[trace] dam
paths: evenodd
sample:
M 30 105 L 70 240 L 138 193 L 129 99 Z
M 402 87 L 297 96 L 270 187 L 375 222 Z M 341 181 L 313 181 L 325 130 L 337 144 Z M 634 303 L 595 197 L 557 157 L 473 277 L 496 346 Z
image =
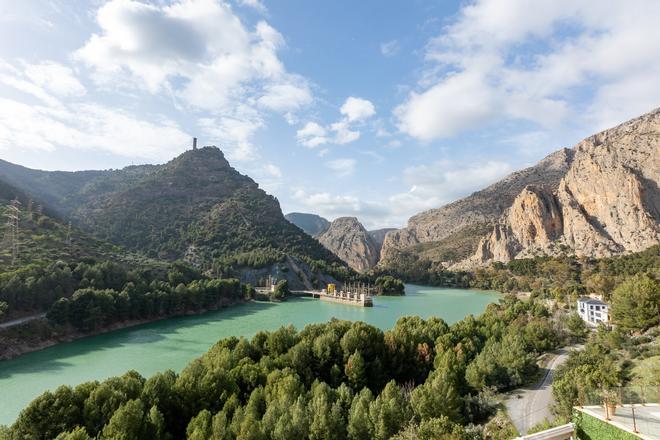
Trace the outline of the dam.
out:
M 318 298 L 322 301 L 361 307 L 373 307 L 373 296 L 371 287 L 362 285 L 350 285 L 346 286 L 346 290 L 338 290 L 334 284 L 329 284 L 327 289 L 317 290 L 292 291 L 293 294 L 303 296 L 310 296 L 314 298 Z

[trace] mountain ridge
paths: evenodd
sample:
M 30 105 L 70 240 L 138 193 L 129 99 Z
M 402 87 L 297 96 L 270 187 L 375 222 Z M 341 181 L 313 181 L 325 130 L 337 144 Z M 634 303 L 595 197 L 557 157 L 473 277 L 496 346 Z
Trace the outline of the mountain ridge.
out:
M 285 254 L 308 261 L 320 261 L 340 268 L 343 264 L 340 259 L 284 218 L 278 200 L 262 190 L 255 181 L 233 169 L 218 147 L 204 147 L 187 151 L 164 164 L 132 166 L 119 170 L 70 172 L 54 172 L 34 170 L 5 162 L 0 163 L 0 178 L 24 191 L 27 187 L 35 198 L 47 200 L 59 213 L 86 231 L 92 232 L 100 239 L 142 252 L 149 257 L 170 261 L 184 259 L 205 270 L 210 268 L 215 260 L 250 252 L 260 253 L 259 261 L 272 261 L 275 267 Z
M 317 237 L 320 243 L 335 254 L 356 271 L 363 273 L 373 268 L 378 263 L 378 247 L 369 233 L 359 221 L 356 217 L 339 217 L 333 221 L 327 229 Z
M 477 252 L 460 266 L 484 264 L 494 261 L 507 262 L 515 258 L 539 255 L 556 255 L 570 248 L 576 255 L 599 258 L 640 251 L 660 242 L 660 193 L 657 183 L 660 177 L 660 108 L 648 113 L 586 138 L 575 146 L 574 160 L 557 187 L 526 188 L 500 218 L 491 234 L 480 241 Z
M 478 234 L 496 221 L 524 187 L 530 184 L 558 185 L 560 179 L 572 160 L 573 152 L 565 147 L 548 155 L 537 164 L 515 172 L 481 190 L 477 191 L 466 197 L 437 208 L 422 212 L 411 217 L 406 227 L 389 232 L 385 237 L 380 258 L 385 265 L 390 258 L 395 258 L 398 251 L 424 244 L 430 246 L 434 242 L 440 242 L 454 235 L 460 235 L 472 229 Z M 476 242 L 472 245 L 468 244 L 475 236 L 468 234 L 459 243 L 445 244 L 440 253 L 446 249 L 450 251 L 467 246 L 470 252 L 460 251 L 459 255 L 467 256 L 476 250 Z
M 658 220 L 660 216 L 660 194 L 657 183 L 660 176 L 660 108 L 588 137 L 570 149 L 563 148 L 547 156 L 534 166 L 515 172 L 482 190 L 442 207 L 423 212 L 411 217 L 406 227 L 386 234 L 380 266 L 386 268 L 407 260 L 422 258 L 444 267 L 448 266 L 454 269 L 468 269 L 495 261 L 506 262 L 514 258 L 548 254 L 553 255 L 570 250 L 580 255 L 601 257 L 642 250 L 658 242 Z
M 315 237 L 324 232 L 330 225 L 330 221 L 316 214 L 297 212 L 292 212 L 285 215 L 285 218 L 290 222 L 297 226 L 310 236 Z

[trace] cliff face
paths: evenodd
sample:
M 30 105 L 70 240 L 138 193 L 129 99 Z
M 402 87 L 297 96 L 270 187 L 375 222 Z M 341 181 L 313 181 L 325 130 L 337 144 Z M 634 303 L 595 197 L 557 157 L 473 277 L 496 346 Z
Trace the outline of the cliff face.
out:
M 660 242 L 660 192 L 657 187 L 660 176 L 660 108 L 645 115 L 585 139 L 574 148 L 574 159 L 556 189 L 550 187 L 538 188 L 528 187 L 523 190 L 494 226 L 492 233 L 481 241 L 474 256 L 460 266 L 467 266 L 543 254 L 555 254 L 568 247 L 580 256 L 604 257 L 622 253 L 640 251 Z
M 468 255 L 474 251 L 484 229 L 493 224 L 512 204 L 517 195 L 528 185 L 541 185 L 552 188 L 556 188 L 569 167 L 573 157 L 573 150 L 561 149 L 545 158 L 536 165 L 513 173 L 490 186 L 467 197 L 439 208 L 423 212 L 410 218 L 407 227 L 389 232 L 385 237 L 381 252 L 381 259 L 384 264 L 399 251 L 424 243 L 435 243 L 442 247 L 450 247 L 453 249 L 436 249 L 436 255 L 445 255 L 450 251 L 467 249 Z M 460 240 L 446 240 L 452 237 L 460 237 Z
M 364 272 L 370 269 L 376 265 L 378 261 L 378 256 L 377 247 L 370 235 L 360 222 L 354 217 L 340 217 L 333 221 L 327 230 L 317 237 L 322 244 L 349 265 L 350 267 L 359 272 Z

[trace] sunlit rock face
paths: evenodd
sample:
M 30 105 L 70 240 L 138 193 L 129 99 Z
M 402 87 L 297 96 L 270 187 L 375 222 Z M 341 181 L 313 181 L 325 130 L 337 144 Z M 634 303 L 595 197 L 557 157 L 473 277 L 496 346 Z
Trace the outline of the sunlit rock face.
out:
M 530 185 L 542 186 L 553 190 L 557 188 L 561 179 L 569 168 L 574 151 L 565 148 L 551 154 L 533 166 L 513 173 L 490 186 L 469 196 L 439 208 L 423 212 L 410 218 L 407 227 L 389 232 L 385 238 L 381 251 L 381 259 L 383 266 L 400 251 L 409 250 L 423 243 L 437 243 L 441 246 L 453 246 L 457 249 L 463 249 L 467 251 L 464 256 L 474 253 L 481 237 L 494 225 L 507 208 L 511 206 L 520 192 Z
M 556 189 L 549 187 L 526 187 L 515 199 L 513 203 L 498 220 L 490 234 L 481 240 L 474 255 L 456 267 L 467 267 L 497 261 L 507 262 L 511 259 L 543 254 L 551 255 L 569 250 L 579 256 L 601 257 L 640 251 L 660 242 L 660 192 L 658 188 L 660 173 L 660 108 L 652 112 L 585 139 L 574 147 L 573 160 Z
M 378 247 L 369 233 L 355 217 L 340 217 L 332 222 L 327 230 L 318 236 L 318 240 L 328 249 L 344 261 L 355 270 L 359 272 L 364 272 L 375 266 L 378 261 Z

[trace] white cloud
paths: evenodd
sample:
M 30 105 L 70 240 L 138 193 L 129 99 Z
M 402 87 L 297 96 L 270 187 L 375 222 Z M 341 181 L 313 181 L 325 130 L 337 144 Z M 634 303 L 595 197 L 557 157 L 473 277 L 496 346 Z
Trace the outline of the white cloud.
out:
M 406 168 L 403 173 L 403 180 L 411 188 L 408 192 L 397 194 L 389 198 L 392 205 L 397 206 L 404 212 L 414 213 L 440 206 L 468 195 L 473 192 L 479 190 L 500 179 L 513 170 L 508 163 L 493 161 L 466 166 L 460 166 L 450 161 L 446 160 L 426 165 L 415 166 Z
M 231 142 L 235 160 L 248 160 L 259 157 L 250 139 L 260 127 L 265 126 L 266 111 L 280 113 L 289 121 L 297 120 L 293 113 L 314 101 L 306 78 L 288 72 L 277 54 L 285 44 L 283 36 L 265 21 L 259 21 L 252 31 L 234 13 L 230 5 L 221 0 L 183 0 L 170 4 L 154 4 L 131 0 L 111 0 L 98 9 L 96 16 L 101 31 L 91 36 L 84 46 L 74 53 L 74 58 L 83 62 L 92 69 L 92 77 L 97 84 L 118 89 L 131 87 L 151 93 L 174 97 L 192 110 L 212 114 L 202 120 L 201 126 L 220 143 Z M 259 0 L 246 0 L 241 3 L 259 9 L 264 6 Z M 220 134 L 229 136 L 228 140 L 221 138 Z M 249 120 L 243 122 L 247 111 Z
M 31 96 L 53 107 L 62 105 L 56 97 L 49 93 L 41 87 L 37 85 L 24 74 L 24 72 L 9 64 L 2 62 L 0 65 L 0 84 L 4 84 L 16 90 Z
M 652 78 L 660 77 L 660 30 L 656 18 L 660 13 L 660 3 L 650 0 L 639 0 L 634 7 L 614 0 L 574 2 L 567 0 L 543 0 L 535 2 L 533 9 L 523 0 L 479 0 L 462 7 L 457 19 L 428 44 L 426 52 L 427 66 L 417 87 L 395 111 L 401 131 L 424 141 L 453 136 L 463 131 L 481 127 L 495 120 L 526 120 L 537 124 L 545 129 L 558 130 L 569 122 L 582 124 L 585 130 L 594 131 L 654 108 L 660 100 L 660 88 L 652 86 Z M 583 86 L 594 87 L 585 93 Z
M 25 75 L 36 85 L 58 96 L 81 96 L 85 94 L 86 90 L 76 77 L 74 71 L 69 67 L 51 61 L 47 61 L 39 64 L 29 64 L 24 67 Z
M 303 190 L 299 190 L 294 193 L 294 198 L 301 206 L 305 210 L 316 213 L 326 218 L 333 219 L 342 216 L 355 216 L 368 228 L 375 228 L 380 227 L 391 226 L 394 224 L 386 222 L 392 220 L 388 217 L 389 211 L 382 203 L 376 202 L 364 201 L 357 197 L 348 195 L 333 195 L 327 192 L 322 191 L 316 192 L 310 192 Z
M 259 114 L 248 108 L 243 108 L 239 113 L 240 117 L 223 116 L 215 118 L 201 118 L 197 121 L 197 125 L 202 129 L 205 137 L 210 143 L 221 147 L 226 154 L 228 159 L 236 161 L 247 161 L 257 159 L 259 155 L 251 139 L 255 132 L 262 127 L 264 123 Z
M 360 138 L 361 133 L 356 130 L 352 130 L 349 125 L 349 122 L 345 121 L 340 121 L 330 125 L 330 130 L 334 131 L 335 135 L 333 139 L 334 143 L 341 145 L 350 143 Z
M 399 128 L 404 132 L 423 141 L 444 137 L 449 137 L 480 122 L 493 118 L 498 113 L 492 104 L 496 101 L 494 93 L 477 74 L 470 73 L 451 76 L 444 81 L 435 85 L 421 94 L 412 93 L 407 102 L 396 109 L 394 114 L 400 119 Z
M 369 101 L 365 99 L 353 97 L 352 96 L 347 98 L 345 102 L 340 109 L 340 113 L 345 116 L 348 122 L 353 122 L 366 119 L 374 115 L 376 111 L 374 105 Z
M 264 93 L 257 101 L 260 106 L 271 110 L 283 113 L 297 110 L 311 103 L 313 99 L 309 88 L 304 81 L 300 81 L 302 85 L 297 85 L 285 83 L 269 85 L 265 88 Z
M 250 7 L 263 14 L 267 12 L 267 8 L 266 7 L 261 0 L 238 0 L 237 3 L 242 6 Z
M 55 151 L 61 147 L 85 150 L 99 150 L 126 157 L 164 161 L 185 150 L 191 137 L 181 130 L 175 122 L 162 115 L 139 116 L 134 113 L 117 108 L 112 108 L 82 99 L 65 102 L 52 95 L 81 98 L 79 94 L 84 93 L 84 89 L 67 68 L 53 63 L 47 62 L 39 65 L 24 65 L 23 71 L 6 63 L 0 65 L 0 83 L 36 98 L 38 103 L 28 104 L 12 99 L 0 97 L 0 150 L 17 149 Z M 52 78 L 43 77 L 47 73 L 53 73 Z
M 398 40 L 392 40 L 381 44 L 380 47 L 381 54 L 388 57 L 393 56 L 397 54 L 400 48 L 400 44 L 399 44 Z
M 353 195 L 335 195 L 325 191 L 317 191 L 297 190 L 293 197 L 301 206 L 295 209 L 305 209 L 331 219 L 340 216 L 356 216 L 367 228 L 401 227 L 411 215 L 430 209 L 436 208 L 465 196 L 498 180 L 512 171 L 512 167 L 506 163 L 494 161 L 465 166 L 447 160 L 425 165 L 406 168 L 403 173 L 403 182 L 411 188 L 406 192 L 398 193 L 381 200 L 365 200 Z M 342 165 L 337 163 L 337 168 L 341 169 Z
M 55 108 L 41 105 L 29 105 L 9 99 L 0 98 L 0 150 L 17 148 L 53 151 L 60 147 L 64 147 L 85 150 L 99 150 L 127 157 L 141 158 L 160 161 L 168 159 L 186 149 L 190 139 L 189 135 L 185 133 L 171 120 L 161 117 L 151 121 L 140 118 L 134 114 L 89 103 L 77 103 Z
M 265 164 L 263 168 L 266 173 L 272 177 L 277 178 L 278 178 L 282 177 L 282 173 L 280 168 L 273 164 Z
M 342 177 L 350 175 L 354 173 L 357 163 L 355 159 L 346 158 L 342 158 L 329 161 L 325 165 L 334 172 L 338 176 Z
M 375 114 L 375 108 L 371 102 L 362 98 L 348 97 L 340 109 L 343 118 L 336 122 L 324 127 L 315 122 L 309 122 L 301 129 L 297 130 L 297 139 L 300 144 L 312 148 L 325 144 L 330 143 L 341 145 L 353 142 L 360 138 L 361 132 L 355 128 Z M 333 136 L 329 136 L 329 132 L 334 132 Z
M 314 122 L 308 122 L 305 126 L 297 131 L 296 135 L 298 142 L 310 148 L 314 148 L 329 142 L 327 135 L 327 130 L 320 125 Z

